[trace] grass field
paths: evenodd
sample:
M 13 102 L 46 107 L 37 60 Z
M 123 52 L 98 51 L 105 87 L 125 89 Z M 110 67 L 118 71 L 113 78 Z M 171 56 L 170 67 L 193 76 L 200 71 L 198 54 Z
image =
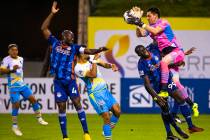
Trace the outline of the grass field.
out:
M 13 134 L 11 130 L 11 118 L 9 114 L 0 114 L 0 140 L 61 140 L 61 134 L 58 122 L 57 115 L 55 114 L 47 114 L 43 115 L 45 119 L 49 122 L 49 126 L 42 126 L 38 124 L 34 116 L 30 114 L 29 115 L 23 114 L 19 115 L 19 125 L 23 133 L 23 137 L 18 137 Z M 123 114 L 120 119 L 119 123 L 113 131 L 113 140 L 165 140 L 165 131 L 163 125 L 161 121 L 160 115 L 154 115 L 134 114 L 130 115 L 126 114 Z M 210 115 L 202 115 L 198 118 L 193 118 L 195 124 L 199 126 L 204 128 L 205 130 L 204 132 L 190 135 L 189 140 L 210 140 Z M 71 140 L 83 140 L 83 134 L 82 129 L 76 115 L 68 114 L 68 133 Z M 96 115 L 87 115 L 88 124 L 90 133 L 93 140 L 104 140 L 101 135 L 102 129 L 101 130 L 102 122 L 101 118 Z M 184 130 L 188 130 L 186 124 L 182 124 L 181 126 Z

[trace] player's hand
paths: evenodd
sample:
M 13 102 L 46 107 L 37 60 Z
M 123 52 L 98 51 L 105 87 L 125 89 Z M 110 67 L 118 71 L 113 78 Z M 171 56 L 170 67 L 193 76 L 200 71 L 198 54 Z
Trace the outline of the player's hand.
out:
M 17 65 L 14 65 L 12 70 L 10 70 L 10 73 L 15 73 L 17 69 L 21 68 Z
M 167 101 L 163 98 L 159 96 L 156 96 L 154 99 L 155 102 L 161 107 L 165 107 L 167 103 Z
M 107 51 L 109 49 L 105 47 L 100 47 L 99 50 L 100 52 Z
M 143 10 L 140 9 L 142 8 L 135 6 L 133 8 L 132 6 L 131 12 L 132 10 L 133 15 L 132 13 L 133 16 L 139 18 L 140 20 L 143 15 Z
M 193 53 L 196 49 L 197 48 L 193 47 L 191 48 L 185 52 L 185 55 L 189 55 Z
M 55 14 L 59 11 L 59 8 L 57 8 L 57 3 L 58 2 L 54 1 L 52 6 L 51 11 L 54 15 Z
M 111 67 L 114 72 L 118 71 L 119 70 L 117 66 L 115 64 L 111 64 Z

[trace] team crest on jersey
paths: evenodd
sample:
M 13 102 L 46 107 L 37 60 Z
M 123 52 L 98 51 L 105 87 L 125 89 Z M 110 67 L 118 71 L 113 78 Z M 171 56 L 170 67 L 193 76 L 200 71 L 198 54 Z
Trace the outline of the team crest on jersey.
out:
M 62 46 L 57 46 L 56 49 L 57 52 L 67 55 L 70 55 L 70 52 L 71 48 L 69 46 L 66 51 L 64 48 L 63 50 Z M 68 48 L 69 48 L 69 49 L 68 50 Z

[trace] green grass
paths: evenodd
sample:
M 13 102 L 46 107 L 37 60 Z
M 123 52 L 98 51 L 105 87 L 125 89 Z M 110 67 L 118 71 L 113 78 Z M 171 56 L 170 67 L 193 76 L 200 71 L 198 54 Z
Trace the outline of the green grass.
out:
M 20 114 L 18 120 L 19 118 L 19 125 L 23 133 L 23 137 L 18 137 L 13 134 L 11 130 L 11 118 L 9 114 L 0 114 L 0 140 L 61 140 L 61 134 L 58 122 L 57 115 L 55 114 L 47 114 L 43 115 L 45 119 L 49 122 L 49 126 L 42 126 L 38 124 L 34 116 L 30 114 L 31 115 Z M 113 140 L 161 140 L 165 139 L 165 131 L 162 124 L 161 120 L 160 115 L 154 115 L 134 114 L 130 115 L 126 114 L 123 114 L 120 119 L 119 123 L 113 131 Z M 205 130 L 204 132 L 190 135 L 189 140 L 209 140 L 210 138 L 209 131 L 210 133 L 210 115 L 202 115 L 198 118 L 193 118 L 195 124 L 199 126 L 204 128 Z M 82 140 L 83 133 L 78 118 L 77 120 L 77 115 L 68 114 L 68 133 L 71 140 Z M 102 122 L 100 117 L 96 115 L 87 115 L 88 124 L 90 133 L 93 140 L 105 140 L 101 135 L 102 129 L 101 130 Z M 182 124 L 181 126 L 184 130 L 188 130 L 186 124 Z

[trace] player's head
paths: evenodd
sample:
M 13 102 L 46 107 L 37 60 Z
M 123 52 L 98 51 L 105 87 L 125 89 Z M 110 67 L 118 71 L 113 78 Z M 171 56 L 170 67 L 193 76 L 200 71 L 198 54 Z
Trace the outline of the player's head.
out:
M 68 30 L 64 30 L 62 33 L 62 38 L 64 42 L 64 43 L 69 44 L 73 43 L 74 39 L 74 35 L 72 31 Z
M 13 58 L 16 58 L 18 55 L 18 48 L 17 44 L 9 44 L 8 47 L 8 51 L 9 55 Z
M 147 10 L 146 16 L 149 23 L 149 24 L 153 24 L 157 22 L 157 21 L 160 17 L 160 10 L 156 7 L 151 7 L 148 9 Z
M 135 49 L 136 54 L 142 58 L 146 59 L 150 57 L 150 54 L 148 50 L 142 45 L 137 45 Z

